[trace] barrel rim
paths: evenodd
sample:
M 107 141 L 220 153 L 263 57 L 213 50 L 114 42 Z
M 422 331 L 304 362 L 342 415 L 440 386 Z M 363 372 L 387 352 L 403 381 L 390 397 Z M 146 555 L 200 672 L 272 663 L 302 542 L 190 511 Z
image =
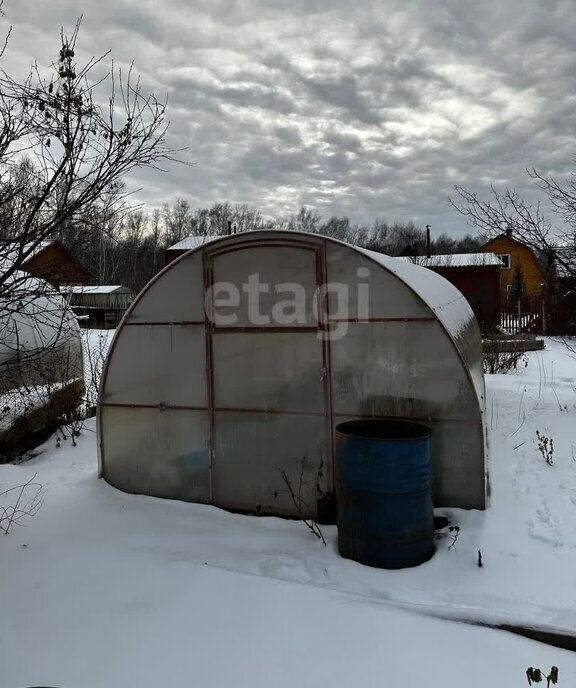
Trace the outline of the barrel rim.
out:
M 391 417 L 389 418 L 359 419 L 346 421 L 337 425 L 335 429 L 336 433 L 344 437 L 373 440 L 385 442 L 411 442 L 430 438 L 432 434 L 432 429 L 420 422 Z M 382 432 L 370 432 L 370 426 L 377 427 L 388 428 L 388 436 Z M 411 432 L 407 435 L 398 432 L 394 435 L 391 430 L 400 428 L 406 430 L 411 429 Z M 364 431 L 360 433 L 360 428 L 368 428 Z

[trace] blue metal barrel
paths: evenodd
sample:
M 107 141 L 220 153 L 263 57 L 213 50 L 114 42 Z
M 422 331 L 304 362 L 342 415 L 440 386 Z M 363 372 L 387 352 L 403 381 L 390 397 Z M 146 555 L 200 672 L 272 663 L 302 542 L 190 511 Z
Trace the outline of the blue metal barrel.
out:
M 401 568 L 419 565 L 431 558 L 434 552 L 433 536 L 434 532 L 432 494 L 431 429 L 421 424 L 397 419 L 371 419 L 345 422 L 336 427 L 337 456 L 336 477 L 338 544 L 341 555 L 367 565 L 382 568 Z

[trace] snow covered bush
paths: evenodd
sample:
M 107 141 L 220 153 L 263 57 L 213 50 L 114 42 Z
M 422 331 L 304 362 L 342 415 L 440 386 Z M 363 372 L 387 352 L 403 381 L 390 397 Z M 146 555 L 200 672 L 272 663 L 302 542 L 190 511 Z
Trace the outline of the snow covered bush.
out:
M 517 369 L 519 363 L 527 364 L 527 358 L 523 352 L 515 351 L 502 351 L 497 341 L 492 342 L 484 342 L 483 361 L 484 372 L 491 374 L 504 374 Z

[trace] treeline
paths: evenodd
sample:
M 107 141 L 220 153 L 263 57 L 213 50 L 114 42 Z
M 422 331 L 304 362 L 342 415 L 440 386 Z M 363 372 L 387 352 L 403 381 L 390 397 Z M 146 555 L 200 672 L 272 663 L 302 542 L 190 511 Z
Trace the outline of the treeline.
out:
M 76 203 L 67 187 L 57 184 L 48 191 L 42 187 L 42 173 L 29 159 L 25 158 L 15 165 L 0 167 L 0 266 L 14 265 L 14 256 L 22 262 L 46 238 L 59 239 L 90 269 L 99 284 L 120 284 L 138 291 L 164 266 L 166 248 L 189 236 L 219 236 L 234 232 L 273 229 L 318 233 L 391 255 L 423 255 L 426 250 L 426 230 L 411 223 L 391 223 L 381 217 L 369 224 L 353 224 L 347 216 L 335 216 L 325 219 L 317 212 L 304 206 L 294 214 L 275 217 L 264 216 L 260 210 L 246 204 L 216 203 L 207 208 L 194 208 L 183 198 L 148 212 L 126 206 L 127 193 L 122 182 L 115 182 L 107 186 L 99 193 L 98 200 L 88 203 Z M 436 254 L 473 252 L 483 241 L 469 235 L 457 240 L 444 234 L 432 235 L 431 252 Z M 46 206 L 41 213 L 37 208 L 40 198 Z
M 280 229 L 318 233 L 394 256 L 401 255 L 423 255 L 426 250 L 426 231 L 412 223 L 390 223 L 383 219 L 376 219 L 371 225 L 352 224 L 347 216 L 334 216 L 324 221 L 318 212 L 304 207 L 292 215 L 268 219 L 257 209 L 245 204 L 218 203 L 208 208 L 191 208 L 186 200 L 178 199 L 173 205 L 167 204 L 148 213 L 141 210 L 132 210 L 119 215 L 104 205 L 61 230 L 58 237 L 93 272 L 99 284 L 122 284 L 138 292 L 164 264 L 164 252 L 166 248 L 189 236 L 221 236 L 229 233 L 231 227 L 234 232 L 271 229 Z M 431 251 L 435 254 L 474 252 L 482 242 L 481 238 L 468 235 L 456 240 L 444 233 L 431 238 Z

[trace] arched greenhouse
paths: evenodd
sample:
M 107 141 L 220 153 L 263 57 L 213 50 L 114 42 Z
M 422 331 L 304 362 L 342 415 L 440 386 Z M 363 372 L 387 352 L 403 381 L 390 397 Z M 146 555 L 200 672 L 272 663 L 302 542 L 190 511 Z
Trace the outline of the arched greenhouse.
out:
M 317 235 L 285 231 L 260 231 L 233 235 L 203 244 L 170 264 L 151 281 L 132 304 L 114 338 L 102 380 L 98 415 L 100 472 L 108 482 L 124 491 L 211 504 L 232 510 L 292 516 L 317 514 L 333 496 L 334 428 L 349 419 L 389 417 L 417 420 L 433 428 L 434 505 L 485 509 L 486 502 L 484 391 L 480 332 L 465 297 L 443 278 L 418 266 Z
M 41 441 L 77 411 L 84 393 L 82 345 L 77 319 L 62 296 L 46 282 L 17 271 L 2 285 L 0 292 L 0 422 L 0 463 L 16 458 L 29 448 L 34 440 Z

